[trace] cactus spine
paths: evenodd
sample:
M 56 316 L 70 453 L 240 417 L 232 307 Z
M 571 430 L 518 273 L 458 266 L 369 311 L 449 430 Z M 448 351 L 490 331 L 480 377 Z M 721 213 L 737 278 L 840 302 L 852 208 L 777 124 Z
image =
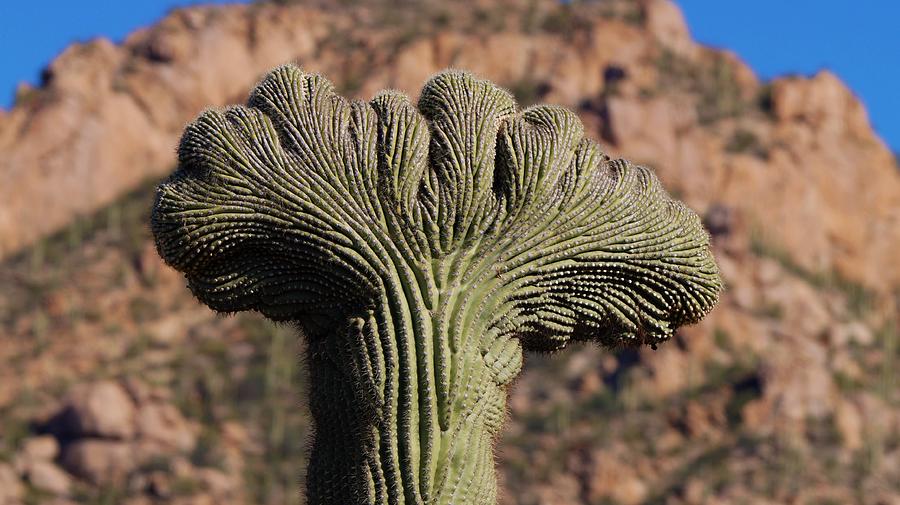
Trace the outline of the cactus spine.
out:
M 699 321 L 716 303 L 721 284 L 705 233 L 694 213 L 669 197 L 649 170 L 607 157 L 584 133 L 580 119 L 564 108 L 538 105 L 519 112 L 508 91 L 458 70 L 438 74 L 426 84 L 416 105 L 398 92 L 384 92 L 367 103 L 340 99 L 326 79 L 286 65 L 273 71 L 253 91 L 247 105 L 206 112 L 187 127 L 179 146 L 179 170 L 159 187 L 151 223 L 159 252 L 168 263 L 184 273 L 195 296 L 218 312 L 255 310 L 275 320 L 296 322 L 307 338 L 311 373 L 310 406 L 317 426 L 306 483 L 309 504 L 485 504 L 497 502 L 492 446 L 505 414 L 506 387 L 521 369 L 523 350 L 556 350 L 571 340 L 591 340 L 607 346 L 653 344 L 667 340 L 678 326 Z

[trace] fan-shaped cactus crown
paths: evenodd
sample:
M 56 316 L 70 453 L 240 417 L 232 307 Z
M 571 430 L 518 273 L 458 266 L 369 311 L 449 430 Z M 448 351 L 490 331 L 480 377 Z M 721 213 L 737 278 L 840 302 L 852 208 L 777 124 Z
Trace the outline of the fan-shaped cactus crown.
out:
M 476 469 L 491 462 L 457 462 L 450 435 L 464 433 L 484 442 L 486 452 L 503 416 L 503 396 L 483 391 L 500 390 L 520 369 L 521 349 L 558 349 L 571 339 L 594 340 L 606 345 L 656 344 L 670 337 L 677 327 L 697 321 L 715 305 L 722 283 L 697 215 L 667 195 L 650 170 L 607 157 L 585 134 L 579 118 L 562 107 L 538 106 L 519 111 L 508 91 L 459 70 L 439 73 L 426 84 L 416 106 L 403 94 L 385 91 L 369 102 L 343 100 L 326 79 L 286 65 L 275 70 L 252 91 L 248 105 L 208 111 L 187 127 L 178 150 L 179 168 L 159 189 L 151 223 L 159 252 L 168 263 L 184 273 L 195 296 L 217 311 L 256 310 L 273 319 L 297 321 L 309 336 L 311 353 L 324 360 L 312 381 L 353 382 L 346 405 L 368 404 L 347 429 L 360 433 L 357 447 L 341 457 L 360 459 L 353 490 L 324 477 L 337 448 L 325 448 L 320 428 L 310 470 L 310 490 L 323 504 L 349 499 L 370 504 L 397 494 L 411 503 L 487 503 L 494 498 L 492 469 L 489 483 L 474 485 Z M 314 390 L 312 405 L 319 426 L 331 414 L 332 404 L 317 406 Z
M 160 188 L 152 222 L 159 250 L 168 263 L 186 273 L 194 294 L 219 311 L 257 310 L 274 319 L 292 319 L 351 310 L 381 295 L 379 278 L 393 263 L 404 262 L 417 271 L 416 284 L 428 285 L 421 277 L 448 259 L 460 280 L 494 276 L 498 299 L 495 326 L 523 337 L 538 347 L 554 347 L 572 336 L 597 339 L 607 344 L 664 341 L 676 327 L 699 320 L 714 304 L 721 286 L 706 234 L 694 212 L 668 197 L 650 170 L 607 158 L 596 144 L 585 138 L 581 122 L 570 110 L 540 105 L 517 113 L 513 97 L 502 88 L 455 70 L 436 75 L 424 88 L 417 108 L 403 95 L 387 91 L 368 103 L 344 101 L 324 78 L 287 66 L 277 69 L 254 90 L 247 106 L 207 112 L 188 127 L 179 146 L 179 171 Z

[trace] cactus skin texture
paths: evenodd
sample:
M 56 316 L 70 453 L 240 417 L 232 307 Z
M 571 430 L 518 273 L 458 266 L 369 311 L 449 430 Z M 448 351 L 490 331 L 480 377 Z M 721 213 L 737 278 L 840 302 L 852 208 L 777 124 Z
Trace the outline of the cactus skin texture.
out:
M 558 350 L 573 340 L 591 340 L 606 346 L 654 345 L 669 338 L 677 327 L 698 321 L 715 305 L 722 286 L 705 231 L 695 213 L 669 197 L 650 170 L 607 157 L 585 134 L 577 115 L 561 107 L 537 106 L 519 112 L 509 92 L 461 71 L 440 72 L 425 85 L 417 105 L 398 92 L 384 92 L 369 102 L 343 100 L 325 78 L 287 65 L 273 70 L 252 92 L 247 105 L 207 111 L 186 128 L 178 150 L 179 168 L 158 190 L 151 222 L 158 250 L 167 263 L 184 273 L 195 296 L 218 312 L 255 310 L 274 320 L 294 322 L 307 337 L 311 386 L 310 408 L 316 424 L 307 482 L 309 504 L 435 504 L 482 505 L 496 503 L 497 488 L 492 447 L 504 419 L 507 387 L 521 369 L 523 350 Z

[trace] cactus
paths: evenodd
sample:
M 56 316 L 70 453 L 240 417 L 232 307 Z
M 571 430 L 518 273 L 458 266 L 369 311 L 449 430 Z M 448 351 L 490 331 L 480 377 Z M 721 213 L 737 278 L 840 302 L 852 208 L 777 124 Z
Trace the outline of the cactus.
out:
M 178 149 L 179 169 L 159 187 L 151 221 L 158 251 L 168 264 L 184 273 L 194 295 L 217 312 L 255 310 L 274 320 L 292 322 L 305 334 L 310 372 L 310 407 L 316 426 L 307 478 L 307 501 L 313 504 L 495 504 L 497 489 L 492 448 L 505 416 L 506 388 L 521 370 L 523 350 L 558 350 L 571 341 L 594 341 L 606 346 L 655 345 L 669 338 L 677 327 L 700 320 L 717 301 L 721 283 L 705 231 L 694 213 L 668 196 L 650 170 L 607 157 L 585 134 L 577 116 L 564 108 L 538 105 L 520 112 L 508 91 L 459 70 L 440 73 L 427 82 L 416 105 L 399 92 L 386 91 L 367 102 L 343 100 L 325 78 L 286 65 L 271 72 L 252 92 L 247 105 L 207 111 L 186 128 Z

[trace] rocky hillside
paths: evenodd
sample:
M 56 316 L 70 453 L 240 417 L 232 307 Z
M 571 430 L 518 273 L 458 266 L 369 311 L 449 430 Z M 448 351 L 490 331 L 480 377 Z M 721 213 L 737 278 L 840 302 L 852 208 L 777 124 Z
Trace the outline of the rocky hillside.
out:
M 469 3 L 417 1 L 401 8 L 323 0 L 318 3 L 277 2 L 175 11 L 155 26 L 132 34 L 121 46 L 102 40 L 71 46 L 47 68 L 41 88 L 20 88 L 15 108 L 0 115 L 0 256 L 0 328 L 0 504 L 297 504 L 310 418 L 302 403 L 305 380 L 301 346 L 289 328 L 272 326 L 252 315 L 218 318 L 192 300 L 180 277 L 160 263 L 150 242 L 145 219 L 155 182 L 173 168 L 174 146 L 185 122 L 207 106 L 238 102 L 266 69 L 289 60 L 326 74 L 349 96 L 367 98 L 385 86 L 414 93 L 431 73 L 448 66 L 466 68 L 509 87 L 523 104 L 552 101 L 578 110 L 590 133 L 610 151 L 655 168 L 669 189 L 705 216 L 729 290 L 710 318 L 655 351 L 571 349 L 555 357 L 531 356 L 510 400 L 511 419 L 497 449 L 506 505 L 682 503 L 900 504 L 900 392 L 898 308 L 900 301 L 900 176 L 893 157 L 873 132 L 860 101 L 831 73 L 761 83 L 735 55 L 694 44 L 678 9 L 667 0 L 602 0 L 565 4 L 534 0 Z

